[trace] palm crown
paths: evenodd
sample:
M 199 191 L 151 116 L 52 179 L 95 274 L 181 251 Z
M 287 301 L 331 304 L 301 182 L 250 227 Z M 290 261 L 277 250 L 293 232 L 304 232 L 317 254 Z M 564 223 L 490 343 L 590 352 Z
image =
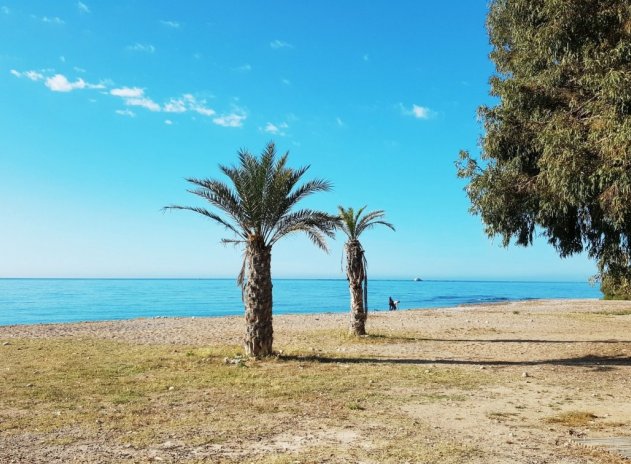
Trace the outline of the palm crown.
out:
M 339 214 L 339 222 L 338 227 L 348 236 L 349 240 L 358 240 L 359 236 L 366 230 L 373 228 L 375 225 L 380 224 L 395 230 L 394 225 L 381 219 L 386 215 L 383 210 L 372 211 L 362 216 L 366 206 L 361 208 L 355 212 L 353 208 L 345 208 L 341 206 L 338 206 Z
M 238 153 L 239 165 L 231 167 L 220 165 L 220 169 L 232 182 L 234 188 L 218 180 L 189 178 L 185 180 L 196 186 L 190 192 L 203 198 L 226 215 L 222 216 L 204 208 L 198 207 L 171 205 L 166 208 L 190 210 L 203 215 L 221 224 L 235 235 L 237 239 L 222 239 L 227 243 L 244 243 L 255 240 L 261 240 L 265 246 L 271 246 L 284 236 L 294 232 L 305 232 L 316 245 L 326 251 L 327 247 L 324 236 L 332 237 L 335 224 L 335 218 L 325 213 L 308 209 L 303 209 L 292 212 L 292 208 L 302 199 L 311 194 L 320 191 L 329 191 L 331 187 L 330 183 L 321 179 L 315 179 L 296 187 L 300 179 L 310 166 L 294 169 L 286 167 L 287 152 L 277 160 L 274 143 L 269 143 L 259 159 L 243 149 Z
M 259 158 L 241 149 L 238 154 L 239 162 L 237 166 L 227 167 L 220 164 L 219 169 L 232 181 L 233 187 L 219 180 L 190 178 L 185 179 L 196 187 L 188 191 L 205 199 L 219 211 L 222 215 L 201 207 L 171 205 L 165 209 L 178 209 L 194 211 L 217 222 L 233 233 L 235 237 L 222 239 L 222 243 L 244 244 L 256 242 L 265 247 L 271 248 L 280 238 L 292 233 L 304 231 L 314 244 L 326 251 L 327 247 L 325 236 L 332 237 L 337 223 L 337 218 L 326 213 L 309 209 L 292 210 L 300 200 L 318 191 L 330 191 L 331 183 L 321 179 L 316 179 L 297 185 L 310 166 L 293 169 L 286 166 L 288 152 L 276 159 L 276 152 L 274 143 L 269 143 Z M 244 267 L 238 279 L 243 284 Z

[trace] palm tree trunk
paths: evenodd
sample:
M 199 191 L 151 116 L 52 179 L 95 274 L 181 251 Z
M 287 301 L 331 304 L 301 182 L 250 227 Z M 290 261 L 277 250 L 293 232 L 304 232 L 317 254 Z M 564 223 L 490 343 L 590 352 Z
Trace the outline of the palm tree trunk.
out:
M 355 239 L 346 243 L 347 266 L 346 270 L 349 283 L 350 297 L 350 333 L 357 336 L 366 334 L 365 326 L 367 315 L 364 306 L 364 292 L 363 285 L 365 276 L 364 255 L 360 242 Z
M 267 247 L 260 241 L 250 241 L 246 249 L 247 271 L 244 295 L 246 330 L 244 343 L 246 355 L 258 358 L 271 355 L 272 351 L 273 337 L 272 314 L 272 291 L 271 268 L 271 247 Z

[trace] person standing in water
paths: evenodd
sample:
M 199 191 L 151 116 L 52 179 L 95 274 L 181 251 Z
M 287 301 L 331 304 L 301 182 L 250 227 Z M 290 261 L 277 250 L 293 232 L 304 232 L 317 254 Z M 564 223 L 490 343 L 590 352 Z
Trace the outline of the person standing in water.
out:
M 397 310 L 397 305 L 398 301 L 394 301 L 391 296 L 390 298 L 389 296 L 389 309 L 390 311 Z

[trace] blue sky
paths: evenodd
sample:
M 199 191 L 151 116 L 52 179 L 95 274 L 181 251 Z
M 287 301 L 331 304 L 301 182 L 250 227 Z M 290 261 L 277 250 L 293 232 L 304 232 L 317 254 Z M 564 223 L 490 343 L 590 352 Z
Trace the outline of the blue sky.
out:
M 233 164 L 239 147 L 258 153 L 272 139 L 281 151 L 289 150 L 291 166 L 312 165 L 307 176 L 328 178 L 335 190 L 309 199 L 304 205 L 334 212 L 338 204 L 384 210 L 398 232 L 374 229 L 363 236 L 371 276 L 384 278 L 586 280 L 596 269 L 584 255 L 563 260 L 540 238 L 533 248 L 501 248 L 499 240 L 488 240 L 479 219 L 470 215 L 462 181 L 456 178 L 454 164 L 460 148 L 476 152 L 482 129 L 475 116 L 478 105 L 490 102 L 488 80 L 493 71 L 485 28 L 486 1 L 418 2 L 296 1 L 181 2 L 151 1 L 0 1 L 0 217 L 0 277 L 233 277 L 240 269 L 241 251 L 218 244 L 225 230 L 188 212 L 161 213 L 164 204 L 201 204 L 186 191 L 185 177 L 220 177 L 217 164 Z M 278 243 L 272 256 L 275 277 L 341 277 L 342 236 L 332 243 L 329 256 L 314 248 L 303 235 Z

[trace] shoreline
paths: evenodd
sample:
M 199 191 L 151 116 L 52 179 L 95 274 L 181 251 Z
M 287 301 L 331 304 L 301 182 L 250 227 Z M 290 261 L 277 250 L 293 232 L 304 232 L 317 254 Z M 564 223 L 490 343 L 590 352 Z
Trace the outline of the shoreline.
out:
M 242 315 L 211 317 L 159 317 L 37 324 L 21 324 L 0 327 L 0 340 L 14 338 L 101 338 L 141 344 L 169 344 L 221 346 L 225 345 L 241 347 L 245 326 Z M 570 312 L 589 312 L 596 308 L 631 308 L 631 302 L 590 299 L 544 299 L 536 300 L 515 301 L 435 308 L 421 308 L 392 311 L 385 310 L 368 312 L 367 332 L 380 333 L 390 330 L 395 326 L 410 332 L 426 332 L 430 325 L 442 326 L 450 320 L 460 320 L 459 325 L 464 331 L 474 320 L 480 325 L 482 317 L 487 318 L 493 315 L 498 318 L 519 314 L 535 315 L 541 313 L 562 314 Z M 349 311 L 299 314 L 274 314 L 274 346 L 281 349 L 285 335 L 292 339 L 295 335 L 315 330 L 326 330 L 344 333 L 348 330 Z
M 386 309 L 371 309 L 368 311 L 369 319 L 371 314 L 378 313 L 390 313 L 417 311 L 435 311 L 465 309 L 487 306 L 498 306 L 516 303 L 541 302 L 552 302 L 557 301 L 566 302 L 575 301 L 579 302 L 586 301 L 606 301 L 601 298 L 528 298 L 520 299 L 499 299 L 496 301 L 489 301 L 468 303 L 464 303 L 453 306 L 421 307 L 411 308 L 404 308 L 393 311 Z M 0 331 L 4 328 L 27 326 L 38 326 L 76 324 L 99 323 L 99 322 L 108 323 L 139 320 L 170 319 L 181 319 L 179 320 L 199 319 L 242 318 L 244 314 L 224 314 L 226 315 L 182 316 L 181 315 L 175 316 L 161 315 L 142 317 L 136 317 L 113 319 L 89 319 L 60 321 L 7 324 L 0 324 Z M 334 315 L 347 314 L 351 310 L 347 309 L 336 311 L 308 312 L 290 312 L 274 313 L 273 318 L 288 316 L 301 316 Z

